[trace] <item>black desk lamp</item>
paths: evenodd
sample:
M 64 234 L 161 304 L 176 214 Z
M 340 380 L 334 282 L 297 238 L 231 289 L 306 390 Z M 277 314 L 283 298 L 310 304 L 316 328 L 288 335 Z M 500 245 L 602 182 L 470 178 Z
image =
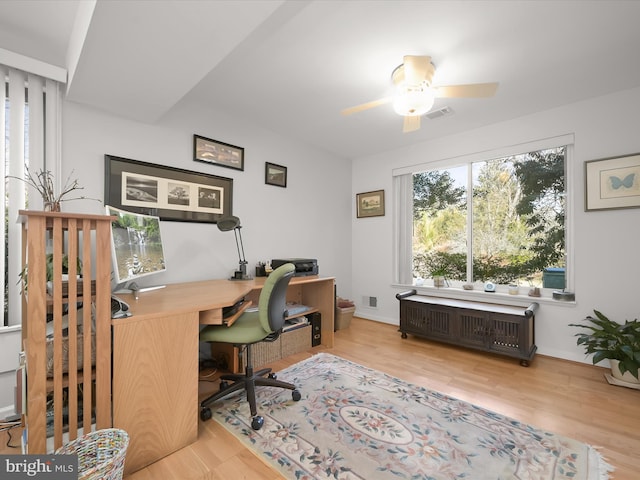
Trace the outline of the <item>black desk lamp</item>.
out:
M 247 275 L 246 268 L 247 262 L 245 257 L 242 239 L 240 219 L 235 216 L 227 216 L 219 219 L 217 223 L 218 229 L 223 232 L 233 230 L 235 235 L 236 244 L 239 258 L 239 269 L 234 272 L 234 276 L 229 279 L 231 280 L 247 280 L 252 278 Z

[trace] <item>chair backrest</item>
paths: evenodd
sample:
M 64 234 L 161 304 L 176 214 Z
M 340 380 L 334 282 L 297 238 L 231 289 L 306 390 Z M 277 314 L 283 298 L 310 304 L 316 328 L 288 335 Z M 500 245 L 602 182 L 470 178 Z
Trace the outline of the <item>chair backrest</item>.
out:
M 287 263 L 274 270 L 269 276 L 265 282 L 260 295 L 258 308 L 260 321 L 264 330 L 270 333 L 278 331 L 283 327 L 285 319 L 286 303 L 286 291 L 289 283 L 295 272 L 295 267 L 292 263 Z

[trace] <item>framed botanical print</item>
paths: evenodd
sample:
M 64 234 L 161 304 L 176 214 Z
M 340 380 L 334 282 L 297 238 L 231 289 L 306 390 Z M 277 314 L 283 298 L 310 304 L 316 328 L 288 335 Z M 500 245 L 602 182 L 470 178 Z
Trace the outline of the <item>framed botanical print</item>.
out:
M 640 207 L 640 153 L 624 156 L 593 160 L 585 162 L 585 211 Z

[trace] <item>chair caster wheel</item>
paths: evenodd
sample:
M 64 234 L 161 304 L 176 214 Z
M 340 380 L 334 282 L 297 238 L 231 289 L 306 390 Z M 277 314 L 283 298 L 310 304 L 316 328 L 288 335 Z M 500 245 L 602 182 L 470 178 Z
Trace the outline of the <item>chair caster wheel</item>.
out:
M 292 399 L 297 402 L 297 401 L 301 400 L 301 395 L 300 391 L 296 389 L 292 391 Z
M 264 424 L 264 420 L 262 416 L 256 416 L 254 417 L 253 417 L 251 422 L 251 426 L 253 430 L 260 430 Z
M 203 408 L 200 412 L 200 418 L 202 421 L 206 421 L 212 418 L 212 413 L 210 408 Z
M 220 380 L 219 390 L 221 391 L 226 389 L 229 388 L 229 383 L 227 381 L 223 380 L 221 382 Z
M 269 373 L 268 376 L 269 379 L 275 379 L 273 380 L 277 379 L 277 374 L 275 373 Z

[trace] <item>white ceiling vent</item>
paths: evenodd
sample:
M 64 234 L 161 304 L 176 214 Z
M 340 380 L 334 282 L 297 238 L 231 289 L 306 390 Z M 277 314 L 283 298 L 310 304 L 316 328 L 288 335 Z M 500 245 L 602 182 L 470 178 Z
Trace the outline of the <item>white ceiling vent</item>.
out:
M 451 115 L 454 113 L 452 109 L 450 107 L 446 106 L 445 107 L 435 110 L 428 112 L 425 116 L 430 119 L 435 119 Z

